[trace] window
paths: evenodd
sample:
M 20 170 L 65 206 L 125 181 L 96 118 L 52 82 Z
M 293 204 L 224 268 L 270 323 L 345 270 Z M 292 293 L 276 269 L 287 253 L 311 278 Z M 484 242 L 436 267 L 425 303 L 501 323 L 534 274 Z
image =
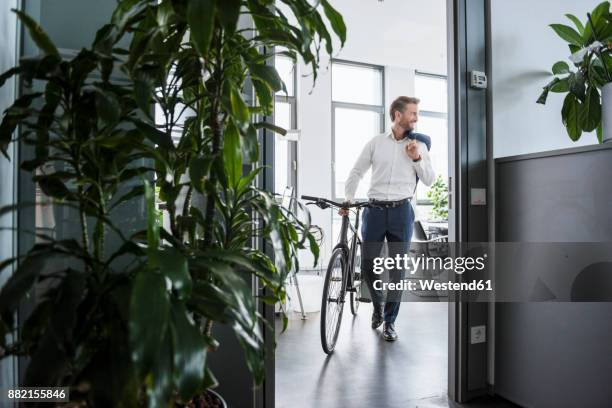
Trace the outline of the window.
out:
M 296 85 L 297 81 L 296 68 L 294 61 L 288 57 L 276 55 L 275 60 L 275 66 L 282 80 L 284 81 L 287 92 L 280 91 L 275 94 L 274 124 L 287 130 L 296 129 L 297 125 L 296 114 L 297 110 Z M 291 142 L 280 135 L 276 135 L 274 144 L 275 148 L 274 158 L 275 186 L 275 192 L 279 194 L 283 194 L 287 186 L 291 186 L 295 187 L 296 182 L 295 167 L 294 162 L 297 156 L 297 151 L 296 142 Z
M 376 135 L 384 131 L 384 120 L 383 67 L 350 62 L 338 61 L 332 61 L 332 109 L 333 169 L 332 176 L 333 196 L 335 200 L 343 200 L 345 183 L 352 168 L 358 156 L 367 142 Z M 361 180 L 354 199 L 367 199 L 366 195 L 370 182 L 370 171 Z
M 421 101 L 419 105 L 419 120 L 417 124 L 417 131 L 432 137 L 432 147 L 430 153 L 433 168 L 436 174 L 442 176 L 443 180 L 448 180 L 448 125 L 447 112 L 448 108 L 447 103 L 447 78 L 443 76 L 421 73 L 417 72 L 415 76 L 415 94 Z M 417 189 L 417 199 L 419 204 L 425 204 L 429 203 L 426 193 L 429 187 L 419 182 Z

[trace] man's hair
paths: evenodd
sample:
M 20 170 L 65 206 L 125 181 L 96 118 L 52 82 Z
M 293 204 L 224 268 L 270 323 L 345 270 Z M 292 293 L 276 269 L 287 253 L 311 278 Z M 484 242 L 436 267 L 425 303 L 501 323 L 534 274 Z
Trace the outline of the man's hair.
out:
M 413 104 L 418 105 L 421 100 L 415 97 L 401 96 L 394 100 L 391 104 L 389 111 L 390 117 L 393 122 L 395 115 L 396 111 L 403 113 L 405 109 L 407 104 Z

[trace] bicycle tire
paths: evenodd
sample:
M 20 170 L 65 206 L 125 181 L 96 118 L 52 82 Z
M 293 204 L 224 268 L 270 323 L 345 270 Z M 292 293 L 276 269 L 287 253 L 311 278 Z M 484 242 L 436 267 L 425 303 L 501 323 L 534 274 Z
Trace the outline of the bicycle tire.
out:
M 334 351 L 337 341 L 342 318 L 346 288 L 347 271 L 346 258 L 346 254 L 344 248 L 336 248 L 333 252 L 328 265 L 324 284 L 321 308 L 320 321 L 320 331 L 321 343 L 323 350 L 326 354 L 330 354 Z
M 353 283 L 354 291 L 350 291 L 350 303 L 351 313 L 355 316 L 357 315 L 360 303 L 361 291 L 361 285 L 363 281 L 363 276 L 361 272 L 361 260 L 362 248 L 361 242 L 357 239 L 356 248 L 356 252 L 353 258 Z

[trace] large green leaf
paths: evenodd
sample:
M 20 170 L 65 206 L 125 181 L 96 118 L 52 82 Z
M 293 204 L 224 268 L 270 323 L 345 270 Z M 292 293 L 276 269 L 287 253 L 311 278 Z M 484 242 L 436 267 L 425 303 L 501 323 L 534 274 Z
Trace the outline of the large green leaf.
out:
M 563 39 L 571 44 L 579 46 L 583 46 L 583 40 L 581 36 L 577 31 L 570 27 L 562 24 L 551 24 L 550 27 Z
M 558 75 L 566 74 L 570 72 L 570 70 L 569 66 L 566 62 L 562 61 L 559 61 L 553 65 L 552 70 L 553 74 Z
M 189 174 L 191 183 L 198 192 L 203 193 L 204 185 L 204 179 L 208 174 L 211 168 L 212 160 L 210 157 L 199 155 L 201 156 L 195 156 L 190 160 L 189 167 Z
M 247 129 L 249 122 L 249 111 L 247 106 L 242 96 L 240 91 L 234 86 L 230 86 L 230 100 L 231 112 L 234 119 L 236 123 L 240 129 Z
M 206 361 L 206 353 L 207 345 L 198 328 L 189 316 L 184 304 L 182 302 L 173 300 L 172 305 L 172 319 L 170 327 L 171 329 L 174 348 L 174 368 L 176 385 L 181 396 L 185 402 L 203 390 L 203 385 Z
M 160 268 L 161 273 L 169 279 L 172 283 L 173 287 L 176 292 L 179 299 L 187 299 L 191 293 L 192 287 L 192 280 L 188 268 L 188 263 L 186 257 L 173 247 L 168 247 L 153 252 L 149 255 L 156 258 L 155 264 Z
M 30 289 L 40 274 L 45 270 L 45 266 L 55 258 L 67 256 L 63 253 L 55 250 L 51 244 L 46 244 L 33 248 L 21 262 L 15 271 L 0 290 L 0 318 L 10 326 L 13 321 L 14 313 L 20 301 L 24 299 L 25 295 Z
M 58 290 L 54 292 L 53 309 L 43 337 L 38 344 L 36 351 L 29 361 L 25 377 L 25 385 L 30 386 L 58 386 L 62 380 L 65 372 L 68 368 L 70 359 L 69 350 L 75 349 L 73 343 L 76 337 L 74 331 L 77 321 L 77 310 L 86 291 L 85 284 L 85 277 L 83 273 L 71 270 L 67 270 Z
M 582 37 L 584 43 L 590 43 L 595 40 L 604 40 L 601 36 L 604 29 L 607 24 L 607 22 L 604 16 L 609 15 L 610 5 L 610 1 L 605 1 L 596 6 L 592 13 L 590 13 L 590 17 L 587 24 L 585 25 L 585 29 Z
M 26 94 L 17 99 L 4 113 L 4 117 L 0 123 L 0 150 L 8 160 L 9 157 L 7 149 L 12 139 L 13 133 L 19 124 L 25 119 L 29 117 L 29 116 L 25 108 L 29 107 L 33 101 L 37 99 L 43 94 L 39 92 L 36 93 Z
M 584 104 L 580 111 L 580 121 L 582 128 L 585 132 L 590 132 L 596 129 L 601 122 L 601 105 L 599 92 L 596 88 L 591 86 L 587 90 Z
M 562 93 L 569 92 L 569 82 L 567 78 L 562 78 L 564 79 L 561 79 L 552 86 L 551 85 L 550 91 L 553 92 L 558 93 Z
M 273 92 L 268 84 L 255 78 L 252 78 L 253 87 L 254 87 L 259 104 L 264 110 L 264 114 L 269 114 L 272 112 L 273 104 Z
M 268 84 L 275 93 L 282 90 L 286 92 L 285 86 L 276 69 L 274 66 L 263 64 L 251 64 L 248 66 L 250 74 L 254 77 Z
M 578 141 L 582 133 L 582 128 L 580 118 L 582 106 L 580 102 L 572 93 L 568 93 L 564 101 L 562 112 L 562 119 L 571 140 Z
M 191 33 L 191 37 L 199 54 L 204 57 L 208 56 L 208 52 L 213 34 L 214 28 L 214 18 L 216 13 L 214 0 L 190 0 L 187 7 L 187 20 Z
M 45 54 L 59 56 L 59 53 L 56 47 L 41 26 L 29 16 L 23 12 L 12 8 L 13 13 L 14 11 L 27 29 L 30 36 L 35 43 Z
M 100 118 L 105 124 L 112 125 L 116 124 L 119 120 L 121 113 L 121 108 L 116 95 L 109 91 L 96 87 L 96 109 Z
M 241 4 L 241 0 L 217 0 L 218 4 L 217 7 L 217 11 L 220 19 L 226 31 L 231 32 L 235 31 L 238 20 L 240 13 Z
M 242 138 L 242 150 L 249 163 L 257 162 L 259 158 L 259 144 L 257 132 L 255 128 L 250 124 L 247 129 Z
M 579 33 L 582 35 L 584 32 L 585 27 L 584 26 L 580 20 L 575 16 L 571 14 L 566 14 L 566 17 L 572 21 L 576 27 Z
M 144 185 L 145 200 L 147 220 L 147 239 L 149 247 L 153 250 L 156 250 L 159 244 L 159 225 L 157 222 L 157 214 L 155 202 L 155 196 L 154 191 L 149 182 L 145 180 Z M 150 258 L 149 261 L 152 267 L 158 266 L 154 262 L 154 258 Z
M 230 185 L 236 185 L 242 175 L 242 155 L 240 137 L 238 130 L 231 120 L 225 130 L 223 152 L 225 168 Z
M 584 75 L 580 72 L 570 74 L 568 78 L 569 90 L 573 95 L 581 101 L 583 101 L 585 97 L 586 89 L 586 84 Z
M 142 378 L 153 369 L 157 362 L 168 324 L 170 304 L 165 279 L 162 275 L 149 269 L 142 269 L 136 274 L 130 305 L 129 335 L 133 361 L 136 365 L 139 374 Z
M 145 137 L 157 145 L 166 150 L 174 150 L 174 145 L 172 139 L 170 135 L 166 133 L 161 131 L 155 127 L 151 125 L 140 120 L 134 120 L 133 122 L 136 126 L 142 133 Z
M 173 368 L 173 355 L 174 351 L 172 347 L 172 336 L 170 328 L 165 328 L 160 334 L 163 338 L 161 342 L 161 345 L 152 369 L 147 386 L 148 408 L 168 408 L 172 396 L 173 378 L 174 371 Z
M 16 67 L 11 68 L 0 75 L 0 87 L 4 86 L 5 82 L 10 78 L 22 72 L 22 68 L 18 66 Z
M 70 191 L 62 181 L 60 177 L 54 174 L 38 176 L 35 178 L 43 193 L 48 196 L 59 199 L 63 199 L 71 195 Z
M 346 38 L 347 29 L 342 16 L 337 10 L 332 7 L 328 0 L 322 0 L 321 3 L 323 6 L 325 14 L 331 24 L 332 28 L 341 40 L 341 44 L 344 45 Z
M 280 134 L 281 136 L 285 136 L 287 134 L 287 130 L 279 126 L 274 125 L 273 123 L 267 122 L 259 122 L 254 124 L 254 127 L 257 129 L 264 128 L 272 131 L 273 132 Z

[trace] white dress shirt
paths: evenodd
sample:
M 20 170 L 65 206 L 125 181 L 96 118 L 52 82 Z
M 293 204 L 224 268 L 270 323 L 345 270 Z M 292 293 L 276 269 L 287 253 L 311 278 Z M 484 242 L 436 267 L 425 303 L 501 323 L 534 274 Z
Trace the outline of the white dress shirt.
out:
M 371 184 L 367 194 L 370 199 L 389 201 L 394 201 L 412 197 L 414 193 L 418 176 L 421 182 L 429 186 L 434 182 L 435 175 L 425 143 L 417 141 L 418 149 L 422 159 L 415 163 L 407 154 L 405 148 L 410 139 L 406 138 L 398 141 L 393 137 L 393 131 L 389 132 L 375 136 L 366 144 L 351 171 L 345 185 L 345 200 L 353 200 L 360 180 L 371 166 L 372 168 Z

